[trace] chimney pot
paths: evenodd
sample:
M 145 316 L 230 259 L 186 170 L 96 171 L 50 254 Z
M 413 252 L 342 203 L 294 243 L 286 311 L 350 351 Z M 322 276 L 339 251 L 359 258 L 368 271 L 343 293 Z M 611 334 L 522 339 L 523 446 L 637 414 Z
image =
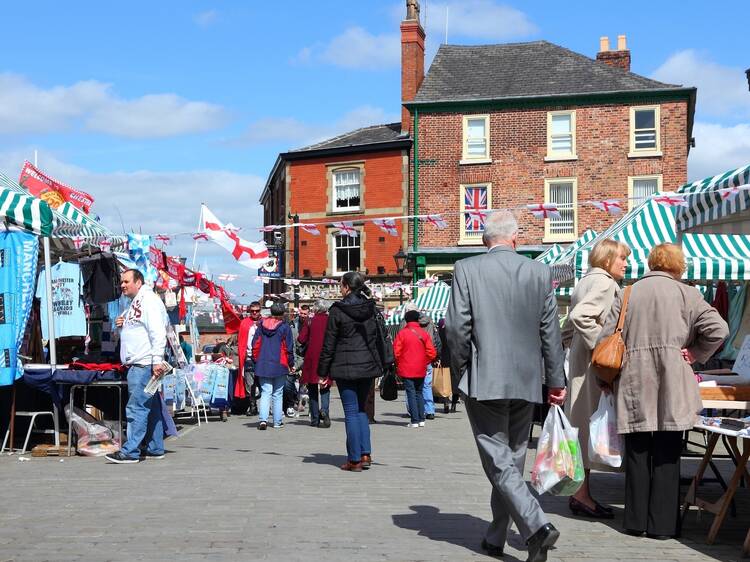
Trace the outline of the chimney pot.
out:
M 609 37 L 600 37 L 600 50 L 595 58 L 599 61 L 609 65 L 629 72 L 631 63 L 630 52 L 626 47 L 626 35 L 619 35 L 617 38 L 617 50 L 610 50 L 609 41 Z
M 609 43 L 609 39 L 607 36 L 604 36 L 600 37 L 600 46 L 599 51 L 602 52 L 608 52 L 610 49 Z
M 617 49 L 618 51 L 622 51 L 627 50 L 626 37 L 626 35 L 618 35 L 617 42 Z

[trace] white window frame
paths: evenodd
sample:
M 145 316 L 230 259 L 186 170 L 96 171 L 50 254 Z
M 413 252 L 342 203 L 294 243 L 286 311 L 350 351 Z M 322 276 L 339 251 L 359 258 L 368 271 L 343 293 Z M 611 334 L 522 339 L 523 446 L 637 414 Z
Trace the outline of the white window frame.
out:
M 628 210 L 632 209 L 638 204 L 634 200 L 634 183 L 638 180 L 656 180 L 657 184 L 656 193 L 662 192 L 662 174 L 650 175 L 628 176 Z
M 546 161 L 567 160 L 577 160 L 576 133 L 576 110 L 567 110 L 565 111 L 551 111 L 547 113 L 547 152 Z M 555 151 L 553 148 L 553 142 L 552 123 L 553 117 L 560 115 L 570 115 L 571 137 L 571 151 Z
M 351 237 L 344 234 L 339 230 L 335 231 L 331 233 L 332 239 L 331 243 L 332 249 L 332 264 L 333 276 L 341 276 L 351 270 L 348 270 L 339 271 L 337 260 L 337 250 L 340 249 L 337 245 L 336 236 L 343 236 L 357 245 L 347 246 L 346 249 L 359 248 L 360 254 L 360 262 L 357 270 L 361 270 L 363 258 L 362 229 L 355 229 L 358 233 L 358 237 Z
M 459 207 L 461 212 L 459 226 L 459 245 L 475 245 L 482 244 L 482 232 L 473 234 L 467 236 L 465 225 L 465 192 L 466 188 L 481 187 L 486 187 L 487 191 L 487 210 L 492 209 L 492 182 L 478 182 L 480 183 L 460 184 L 459 195 L 460 196 Z
M 629 139 L 630 151 L 627 157 L 647 157 L 662 156 L 661 147 L 661 139 L 660 131 L 661 127 L 660 116 L 660 105 L 649 105 L 645 106 L 630 106 L 630 116 Z M 643 110 L 653 110 L 655 121 L 655 148 L 643 148 L 637 149 L 635 145 L 635 136 L 636 132 L 635 125 L 635 112 Z
M 561 177 L 559 178 L 549 178 L 544 180 L 544 193 L 545 203 L 551 203 L 550 193 L 552 184 L 568 183 L 572 184 L 572 199 L 573 221 L 573 233 L 567 234 L 551 233 L 551 223 L 553 219 L 544 219 L 544 237 L 543 242 L 574 242 L 578 237 L 578 219 L 577 184 L 577 177 Z
M 332 211 L 340 213 L 345 212 L 359 212 L 362 208 L 362 169 L 358 166 L 346 166 L 332 169 L 331 172 L 331 181 L 332 191 L 331 195 L 332 205 Z M 359 178 L 358 186 L 359 192 L 359 206 L 339 207 L 337 203 L 337 174 L 342 173 L 343 172 L 356 172 Z
M 489 114 L 479 114 L 477 115 L 464 115 L 462 122 L 462 155 L 461 164 L 484 163 L 491 163 L 490 152 L 490 118 Z M 485 154 L 481 155 L 470 155 L 468 151 L 468 126 L 469 120 L 478 120 L 482 118 L 485 122 Z

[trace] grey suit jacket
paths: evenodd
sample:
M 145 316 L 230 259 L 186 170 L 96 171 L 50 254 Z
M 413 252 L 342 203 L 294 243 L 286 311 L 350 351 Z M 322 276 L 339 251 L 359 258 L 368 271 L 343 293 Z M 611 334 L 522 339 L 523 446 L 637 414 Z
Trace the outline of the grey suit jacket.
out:
M 557 307 L 550 268 L 546 265 L 517 254 L 511 247 L 497 246 L 485 254 L 457 261 L 455 265 L 451 296 L 446 318 L 446 327 L 453 368 L 461 374 L 460 391 L 477 400 L 518 399 L 536 403 L 542 403 L 542 383 L 552 387 L 564 387 L 563 355 Z

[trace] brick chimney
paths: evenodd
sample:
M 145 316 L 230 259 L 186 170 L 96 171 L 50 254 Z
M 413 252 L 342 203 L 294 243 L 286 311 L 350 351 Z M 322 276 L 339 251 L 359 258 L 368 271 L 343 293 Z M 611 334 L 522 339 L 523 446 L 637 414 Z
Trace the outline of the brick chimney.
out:
M 401 70 L 402 74 L 401 87 L 401 96 L 402 102 L 413 101 L 424 77 L 425 33 L 419 21 L 419 0 L 406 0 L 407 13 L 405 20 L 401 22 L 400 28 L 401 36 Z M 402 106 L 402 132 L 410 132 L 412 123 L 410 112 Z
M 600 48 L 596 58 L 597 60 L 626 71 L 630 71 L 630 67 L 631 61 L 630 52 L 627 48 L 625 35 L 619 35 L 617 39 L 617 50 L 610 50 L 609 41 L 609 37 L 600 37 Z

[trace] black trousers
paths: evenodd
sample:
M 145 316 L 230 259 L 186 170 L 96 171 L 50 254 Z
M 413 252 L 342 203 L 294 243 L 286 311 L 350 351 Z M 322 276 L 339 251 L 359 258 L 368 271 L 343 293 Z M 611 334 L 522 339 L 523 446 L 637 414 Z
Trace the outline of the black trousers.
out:
M 657 432 L 644 432 L 625 434 L 626 450 L 625 466 L 626 478 L 625 509 L 623 525 L 627 529 L 657 535 L 676 536 L 679 532 L 680 459 L 683 431 L 661 431 Z

